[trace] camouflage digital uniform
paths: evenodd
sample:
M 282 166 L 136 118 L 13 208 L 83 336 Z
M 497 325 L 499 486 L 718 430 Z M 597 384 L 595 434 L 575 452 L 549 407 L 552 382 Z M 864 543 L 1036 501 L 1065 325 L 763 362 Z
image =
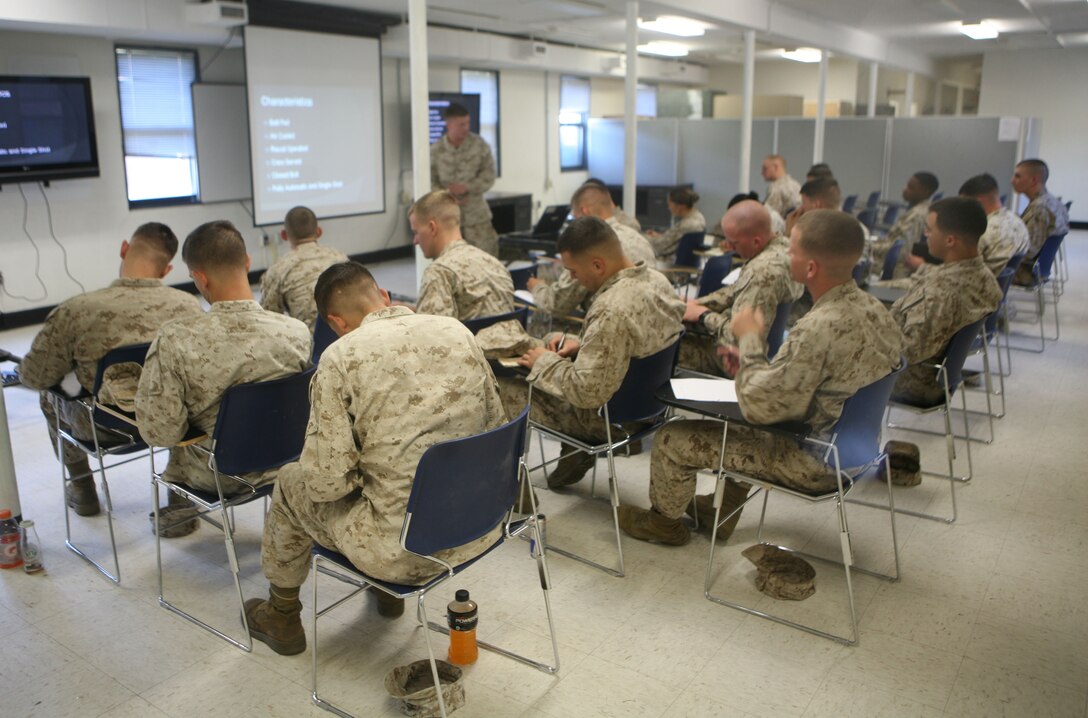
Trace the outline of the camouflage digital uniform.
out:
M 898 367 L 904 339 L 885 307 L 850 281 L 826 291 L 807 314 L 799 320 L 773 360 L 768 362 L 766 339 L 753 333 L 744 336 L 739 345 L 741 359 L 735 385 L 743 417 L 757 425 L 796 421 L 809 425 L 812 437 L 827 440 L 847 398 Z M 651 457 L 650 499 L 655 510 L 672 519 L 681 517 L 696 491 L 696 470 L 718 467 L 723 427 L 720 421 L 686 420 L 671 423 L 657 433 Z M 787 437 L 742 426 L 729 425 L 723 462 L 726 469 L 758 478 L 772 479 L 788 487 L 821 492 L 837 485 L 833 470 L 822 460 L 823 449 L 812 444 L 801 445 Z
M 314 542 L 342 553 L 358 568 L 379 579 L 415 585 L 426 581 L 441 571 L 437 564 L 412 556 L 399 547 L 399 537 L 418 462 L 426 449 L 439 442 L 471 436 L 503 425 L 505 419 L 492 372 L 468 329 L 452 318 L 413 314 L 407 307 L 393 306 L 368 314 L 360 327 L 331 346 L 323 355 L 311 386 L 311 411 L 304 448 L 299 461 L 284 467 L 276 484 L 262 542 L 262 569 L 273 586 L 301 587 L 309 571 L 311 546 Z M 498 539 L 498 531 L 436 556 L 455 565 L 477 556 Z
M 801 205 L 801 185 L 787 173 L 771 183 L 768 187 L 766 198 L 764 204 L 783 217 L 792 209 Z
M 1047 238 L 1052 235 L 1069 233 L 1068 212 L 1060 199 L 1045 190 L 1029 202 L 1021 217 L 1028 230 L 1029 246 L 1027 256 L 1020 266 L 1015 281 L 1020 284 L 1029 284 L 1033 283 L 1032 267 Z
M 789 244 L 785 237 L 775 236 L 760 253 L 745 263 L 736 282 L 695 300 L 710 309 L 699 321 L 708 334 L 688 332 L 681 341 L 679 366 L 705 373 L 723 375 L 722 366 L 716 354 L 716 347 L 732 345 L 736 343 L 729 329 L 734 309 L 744 306 L 753 306 L 763 311 L 768 332 L 779 304 L 798 300 L 805 288 L 791 279 L 788 252 Z
M 331 265 L 347 261 L 348 257 L 341 251 L 335 248 L 318 244 L 315 240 L 299 244 L 286 255 L 278 259 L 262 276 L 260 284 L 261 296 L 261 306 L 268 311 L 287 314 L 305 323 L 313 333 L 318 311 L 314 295 L 314 288 L 320 274 Z
M 979 239 L 978 250 L 987 266 L 996 278 L 1007 265 L 1013 255 L 1028 252 L 1029 245 L 1027 228 L 1023 221 L 1013 212 L 1005 207 L 1001 207 L 988 215 L 986 232 Z
M 214 476 L 208 466 L 208 457 L 192 447 L 176 447 L 191 427 L 212 436 L 223 392 L 235 385 L 275 379 L 303 371 L 310 363 L 311 334 L 303 323 L 293 318 L 263 310 L 255 300 L 215 301 L 210 311 L 197 317 L 177 319 L 164 325 L 149 351 L 136 395 L 135 407 L 140 433 L 151 446 L 170 447 L 170 459 L 164 475 L 167 479 L 206 491 L 216 491 Z M 245 477 L 255 485 L 275 480 L 276 469 Z M 234 494 L 244 488 L 225 481 L 224 493 Z M 210 449 L 210 438 L 201 444 Z
M 944 351 L 956 331 L 992 313 L 1000 302 L 1002 294 L 996 280 L 979 255 L 970 259 L 932 266 L 919 281 L 913 283 L 905 294 L 892 305 L 891 313 L 906 339 L 905 352 L 909 367 L 900 375 L 893 392 L 893 398 L 907 402 L 930 405 L 944 400 L 943 386 L 938 383 L 937 370 L 931 366 L 941 361 Z
M 445 135 L 431 146 L 431 178 L 432 190 L 445 189 L 450 185 L 459 183 L 467 186 L 467 194 L 458 198 L 461 208 L 461 234 L 468 242 L 494 256 L 498 257 L 498 237 L 491 223 L 492 213 L 483 195 L 494 185 L 496 177 L 495 163 L 490 145 L 478 135 L 470 132 L 459 147 L 454 147 Z
M 634 230 L 637 232 L 641 233 L 642 229 L 641 225 L 637 218 L 628 214 L 620 207 L 616 206 L 613 210 L 613 214 L 617 222 Z
M 421 314 L 446 316 L 461 320 L 488 317 L 507 313 L 514 310 L 513 282 L 509 271 L 494 257 L 462 240 L 456 240 L 445 247 L 439 255 L 423 272 L 416 311 Z M 519 322 L 510 320 L 484 328 L 476 336 L 477 342 L 484 351 L 510 355 L 525 351 L 532 342 Z
M 203 314 L 200 303 L 196 296 L 165 286 L 160 279 L 118 278 L 109 287 L 71 298 L 51 311 L 20 366 L 21 382 L 29 388 L 42 390 L 40 402 L 54 448 L 56 444 L 56 413 L 49 394 L 45 390 L 59 384 L 67 373 L 74 369 L 80 386 L 89 393 L 93 388 L 99 361 L 111 350 L 122 346 L 152 342 L 163 323 L 182 316 Z M 121 365 L 106 374 L 100 393 L 102 402 L 132 411 L 139 374 Z M 92 439 L 92 429 L 87 411 L 71 402 L 61 402 L 59 406 L 62 420 L 78 439 Z M 64 442 L 62 446 L 64 463 L 72 463 L 86 458 L 84 453 Z
M 885 236 L 872 244 L 873 266 L 879 274 L 885 256 L 897 240 L 903 240 L 903 247 L 899 254 L 893 273 L 892 279 L 902 279 L 908 277 L 911 273 L 905 262 L 914 244 L 923 237 L 930 205 L 930 200 L 926 199 L 914 205 L 901 214 Z
M 532 291 L 534 303 L 540 310 L 553 314 L 569 314 L 581 308 L 589 298 L 589 292 L 571 276 L 567 269 L 561 269 L 555 282 L 537 284 Z M 614 215 L 605 221 L 615 232 L 627 258 L 636 265 L 641 261 L 651 268 L 656 268 L 656 257 L 652 246 L 645 236 L 623 224 Z
M 676 341 L 682 330 L 683 302 L 677 298 L 668 280 L 659 272 L 641 264 L 621 270 L 607 280 L 593 296 L 579 341 L 580 349 L 572 360 L 550 352 L 538 357 L 526 382 L 519 379 L 500 379 L 500 394 L 508 415 L 517 415 L 527 403 L 529 384 L 533 387 L 531 420 L 573 436 L 597 442 L 605 438 L 603 421 L 596 410 L 608 401 L 620 386 L 627 372 L 630 360 L 655 354 Z
M 698 210 L 693 209 L 689 215 L 678 220 L 666 231 L 655 237 L 648 237 L 656 256 L 670 262 L 674 260 L 681 237 L 688 233 L 705 232 L 706 228 L 706 219 Z

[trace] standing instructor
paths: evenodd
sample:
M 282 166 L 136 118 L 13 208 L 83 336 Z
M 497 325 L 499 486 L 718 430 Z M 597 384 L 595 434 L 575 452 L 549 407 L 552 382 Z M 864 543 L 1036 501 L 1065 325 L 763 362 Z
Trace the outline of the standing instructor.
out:
M 461 207 L 461 234 L 466 241 L 494 256 L 498 257 L 498 237 L 491 223 L 492 214 L 483 194 L 494 185 L 496 176 L 495 163 L 490 146 L 478 135 L 470 132 L 470 115 L 468 109 L 458 103 L 451 103 L 444 113 L 446 134 L 431 146 L 431 178 L 432 190 L 446 189 L 456 197 Z

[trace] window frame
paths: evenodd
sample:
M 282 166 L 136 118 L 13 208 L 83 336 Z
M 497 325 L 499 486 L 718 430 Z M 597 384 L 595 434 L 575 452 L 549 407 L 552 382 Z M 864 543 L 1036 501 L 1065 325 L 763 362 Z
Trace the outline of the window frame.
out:
M 460 94 L 472 94 L 465 91 L 464 86 L 464 72 L 488 73 L 494 76 L 496 117 L 495 124 L 495 146 L 491 148 L 493 153 L 496 166 L 496 178 L 501 177 L 502 173 L 501 156 L 501 73 L 498 69 L 474 67 L 460 67 L 458 71 L 459 89 Z M 483 111 L 481 107 L 481 116 Z M 482 116 L 480 119 L 482 125 Z
M 198 179 L 199 174 L 196 165 L 197 159 L 195 151 L 195 115 L 193 119 L 194 153 L 192 159 L 192 167 L 195 191 L 192 195 L 129 200 L 129 176 L 127 162 L 128 155 L 125 150 L 125 126 L 122 93 L 118 63 L 119 57 L 118 51 L 139 51 L 185 53 L 191 53 L 194 70 L 192 84 L 201 83 L 201 69 L 199 49 L 195 47 L 162 45 L 150 45 L 134 43 L 115 43 L 113 68 L 116 87 L 121 138 L 122 166 L 125 178 L 125 194 L 129 210 L 148 208 L 195 205 L 201 203 Z
M 585 82 L 587 86 L 587 92 L 591 92 L 591 81 L 589 77 L 569 74 L 561 74 L 559 80 L 559 112 L 557 116 L 559 131 L 558 157 L 560 172 L 588 171 L 588 127 L 589 111 L 581 112 L 581 119 L 579 123 L 562 123 L 563 110 L 562 101 L 564 79 L 570 79 Z M 575 165 L 563 165 L 563 158 L 562 131 L 564 127 L 576 127 L 580 129 L 581 136 L 580 149 L 580 161 Z

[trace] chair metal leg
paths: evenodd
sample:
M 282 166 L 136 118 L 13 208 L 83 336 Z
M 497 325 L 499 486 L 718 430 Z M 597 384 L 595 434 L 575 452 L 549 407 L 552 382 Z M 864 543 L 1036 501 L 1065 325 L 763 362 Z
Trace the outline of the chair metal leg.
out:
M 441 717 L 446 718 L 447 712 L 435 658 L 432 644 L 430 638 L 430 631 L 425 629 L 423 632 L 427 648 L 431 671 L 438 700 Z M 425 592 L 418 593 L 418 612 L 425 626 L 429 624 L 426 613 L 425 604 Z

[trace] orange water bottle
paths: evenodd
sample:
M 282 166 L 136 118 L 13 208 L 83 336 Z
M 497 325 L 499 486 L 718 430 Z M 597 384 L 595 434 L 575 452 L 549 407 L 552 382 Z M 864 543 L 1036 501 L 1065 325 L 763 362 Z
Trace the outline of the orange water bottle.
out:
M 16 522 L 12 517 L 11 511 L 3 508 L 0 512 L 0 569 L 18 568 L 24 564 L 20 556 L 20 531 Z
M 478 605 L 469 599 L 469 591 L 462 589 L 455 592 L 455 600 L 449 603 L 447 616 L 450 633 L 450 645 L 448 659 L 450 663 L 458 665 L 468 665 L 476 662 L 478 655 L 478 648 L 476 638 L 476 630 L 478 618 Z

